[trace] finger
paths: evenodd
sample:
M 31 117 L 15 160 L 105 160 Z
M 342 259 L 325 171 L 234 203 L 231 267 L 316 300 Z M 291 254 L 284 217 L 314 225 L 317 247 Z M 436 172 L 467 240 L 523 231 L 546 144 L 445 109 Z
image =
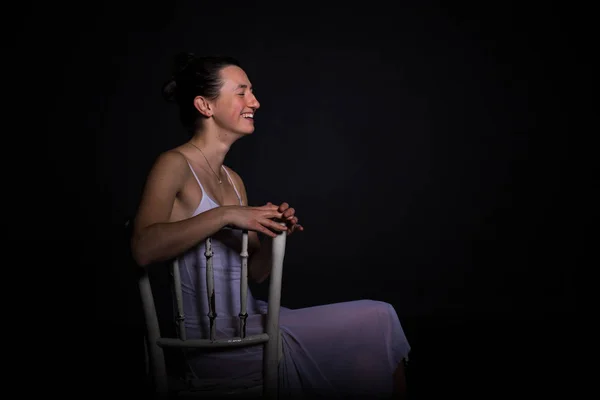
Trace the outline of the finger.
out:
M 291 228 L 291 232 L 290 234 L 297 231 L 303 231 L 304 229 L 304 227 L 300 225 L 295 225 Z
M 277 233 L 276 233 L 271 230 L 260 224 L 256 224 L 258 225 L 256 229 L 256 231 L 261 232 L 264 234 L 273 238 L 277 236 Z
M 289 218 L 291 219 L 286 220 L 286 225 L 290 227 L 295 226 L 297 223 L 298 219 L 295 217 Z
M 273 238 L 277 237 L 277 233 L 274 232 L 268 229 L 265 228 L 260 231 L 264 234 Z
M 288 229 L 287 226 L 281 224 L 277 222 L 270 220 L 265 220 L 265 221 L 264 225 L 270 228 L 279 232 L 285 231 Z
M 294 221 L 295 220 L 289 220 L 285 221 L 285 223 L 289 230 L 290 229 L 294 229 L 292 228 L 296 225 Z
M 286 218 L 292 218 L 295 213 L 295 209 L 293 208 L 289 208 L 283 212 L 283 216 Z
M 278 208 L 279 207 L 270 203 L 267 203 L 266 205 L 259 207 L 258 208 L 258 209 L 263 210 L 273 211 L 277 211 Z
M 298 219 L 297 217 L 293 217 L 289 219 L 285 222 L 289 225 L 287 226 L 293 226 L 297 224 L 298 223 Z
M 272 219 L 270 218 L 278 219 L 282 219 L 282 213 L 275 211 L 271 211 L 262 217 Z
M 287 202 L 283 202 L 279 207 L 279 211 L 282 212 L 283 212 L 289 208 L 289 204 Z
M 296 229 L 296 225 L 287 225 L 287 231 L 286 231 L 288 236 L 294 233 Z

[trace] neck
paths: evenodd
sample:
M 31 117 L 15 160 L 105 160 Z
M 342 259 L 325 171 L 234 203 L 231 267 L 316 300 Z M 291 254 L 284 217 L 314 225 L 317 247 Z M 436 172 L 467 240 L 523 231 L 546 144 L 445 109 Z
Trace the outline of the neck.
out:
M 208 160 L 211 169 L 212 168 L 220 177 L 223 164 L 226 156 L 232 144 L 238 138 L 233 138 L 231 133 L 207 132 L 198 131 L 189 141 L 191 144 L 201 150 L 201 151 L 196 150 L 200 159 L 205 162 L 204 157 Z

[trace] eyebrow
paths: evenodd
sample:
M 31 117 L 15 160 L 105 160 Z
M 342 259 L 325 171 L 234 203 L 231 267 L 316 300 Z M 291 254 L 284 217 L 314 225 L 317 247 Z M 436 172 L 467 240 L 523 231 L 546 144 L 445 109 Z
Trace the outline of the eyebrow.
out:
M 245 84 L 239 84 L 235 89 L 235 90 L 242 89 L 247 89 L 249 86 Z M 251 90 L 253 89 L 251 88 L 250 88 Z

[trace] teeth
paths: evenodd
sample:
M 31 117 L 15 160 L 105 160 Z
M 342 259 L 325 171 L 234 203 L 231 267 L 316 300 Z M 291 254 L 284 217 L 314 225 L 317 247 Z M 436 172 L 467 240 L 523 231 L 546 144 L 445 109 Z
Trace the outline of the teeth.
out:
M 243 117 L 246 118 L 253 118 L 253 113 L 246 113 L 242 114 Z

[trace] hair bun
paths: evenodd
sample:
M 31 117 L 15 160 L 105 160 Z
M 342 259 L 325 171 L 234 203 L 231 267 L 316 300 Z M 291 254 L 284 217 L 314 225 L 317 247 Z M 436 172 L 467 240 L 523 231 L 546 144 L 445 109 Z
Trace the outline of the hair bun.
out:
M 178 78 L 181 74 L 196 58 L 194 53 L 185 52 L 181 52 L 174 57 L 173 62 L 172 77 L 163 85 L 162 92 L 164 99 L 170 102 L 175 101 L 177 90 L 177 82 Z
M 162 93 L 163 97 L 166 101 L 171 102 L 175 101 L 177 85 L 175 78 L 172 78 L 164 84 L 162 88 Z

